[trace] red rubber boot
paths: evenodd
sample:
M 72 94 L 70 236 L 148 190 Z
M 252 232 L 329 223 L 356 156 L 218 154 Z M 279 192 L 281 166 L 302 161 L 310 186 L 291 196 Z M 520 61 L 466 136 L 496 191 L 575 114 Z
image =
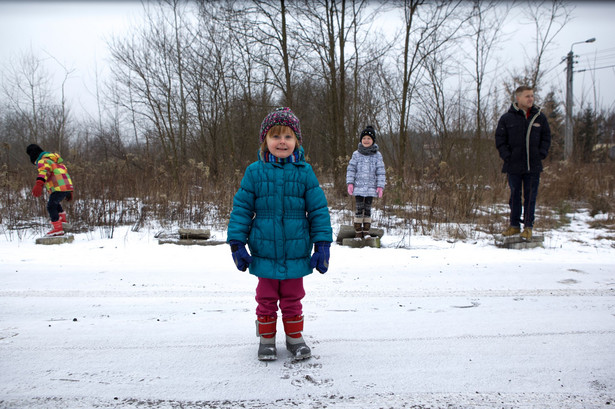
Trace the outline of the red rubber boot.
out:
M 64 231 L 62 226 L 62 222 L 63 221 L 59 220 L 55 222 L 51 222 L 52 226 L 53 226 L 52 230 L 46 233 L 46 236 L 49 237 L 60 236 L 64 235 Z

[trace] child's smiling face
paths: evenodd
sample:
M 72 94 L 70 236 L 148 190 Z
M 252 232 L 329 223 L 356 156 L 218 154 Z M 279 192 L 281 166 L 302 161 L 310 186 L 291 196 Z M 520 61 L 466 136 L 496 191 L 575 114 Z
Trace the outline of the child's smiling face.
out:
M 364 135 L 361 139 L 361 143 L 365 148 L 370 147 L 373 143 L 373 139 L 368 135 Z
M 284 159 L 292 155 L 297 145 L 297 139 L 293 131 L 290 127 L 282 126 L 280 127 L 274 127 L 267 133 L 266 142 L 268 151 L 275 156 L 279 158 Z

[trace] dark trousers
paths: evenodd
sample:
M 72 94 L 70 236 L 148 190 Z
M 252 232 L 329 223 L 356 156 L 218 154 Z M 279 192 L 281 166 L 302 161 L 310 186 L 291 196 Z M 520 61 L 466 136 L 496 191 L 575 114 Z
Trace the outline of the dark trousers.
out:
M 367 197 L 359 196 L 355 196 L 356 202 L 356 211 L 355 216 L 358 218 L 366 217 L 371 217 L 371 209 L 373 198 L 372 196 Z
M 59 213 L 63 212 L 63 208 L 60 204 L 61 201 L 65 199 L 69 196 L 71 192 L 54 192 L 50 194 L 49 199 L 47 204 L 47 208 L 51 221 L 51 222 L 55 222 L 59 220 Z
M 510 226 L 519 227 L 522 222 L 526 228 L 533 228 L 535 208 L 540 178 L 540 173 L 509 174 L 508 175 L 508 181 L 510 189 L 510 197 L 509 201 L 510 211 Z M 521 197 L 523 194 L 523 204 L 522 206 Z M 523 212 L 523 220 L 521 216 Z

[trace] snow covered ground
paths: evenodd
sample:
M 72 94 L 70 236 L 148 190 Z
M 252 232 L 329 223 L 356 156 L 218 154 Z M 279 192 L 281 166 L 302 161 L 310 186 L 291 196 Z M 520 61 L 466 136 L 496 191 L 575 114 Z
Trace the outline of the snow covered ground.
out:
M 195 246 L 159 245 L 152 229 L 132 233 L 128 227 L 117 229 L 110 240 L 100 231 L 76 234 L 74 243 L 51 246 L 35 245 L 32 234 L 18 238 L 0 233 L 0 408 L 362 408 L 607 408 L 615 406 L 615 253 L 613 232 L 589 228 L 590 215 L 577 212 L 568 228 L 545 232 L 545 248 L 510 250 L 496 248 L 489 236 L 464 243 L 414 236 L 409 240 L 391 233 L 383 238 L 384 249 L 354 249 L 332 245 L 330 271 L 324 275 L 315 273 L 305 279 L 305 336 L 314 356 L 308 361 L 292 363 L 278 337 L 279 360 L 267 363 L 256 360 L 254 277 L 235 269 L 228 246 Z M 224 240 L 224 231 L 215 231 L 216 239 Z M 410 247 L 396 248 L 405 240 Z

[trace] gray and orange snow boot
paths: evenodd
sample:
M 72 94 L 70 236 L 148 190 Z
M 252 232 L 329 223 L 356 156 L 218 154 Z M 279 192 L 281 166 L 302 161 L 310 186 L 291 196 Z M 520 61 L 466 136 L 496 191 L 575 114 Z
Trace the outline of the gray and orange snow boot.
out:
M 297 316 L 289 318 L 283 318 L 284 329 L 286 334 L 286 346 L 292 357 L 295 361 L 307 359 L 311 357 L 311 350 L 306 344 L 302 336 L 304 320 L 304 316 Z
M 260 342 L 258 352 L 258 359 L 262 361 L 272 361 L 277 359 L 276 340 L 275 341 L 277 317 L 273 316 L 258 316 L 256 322 L 256 335 L 260 337 Z

